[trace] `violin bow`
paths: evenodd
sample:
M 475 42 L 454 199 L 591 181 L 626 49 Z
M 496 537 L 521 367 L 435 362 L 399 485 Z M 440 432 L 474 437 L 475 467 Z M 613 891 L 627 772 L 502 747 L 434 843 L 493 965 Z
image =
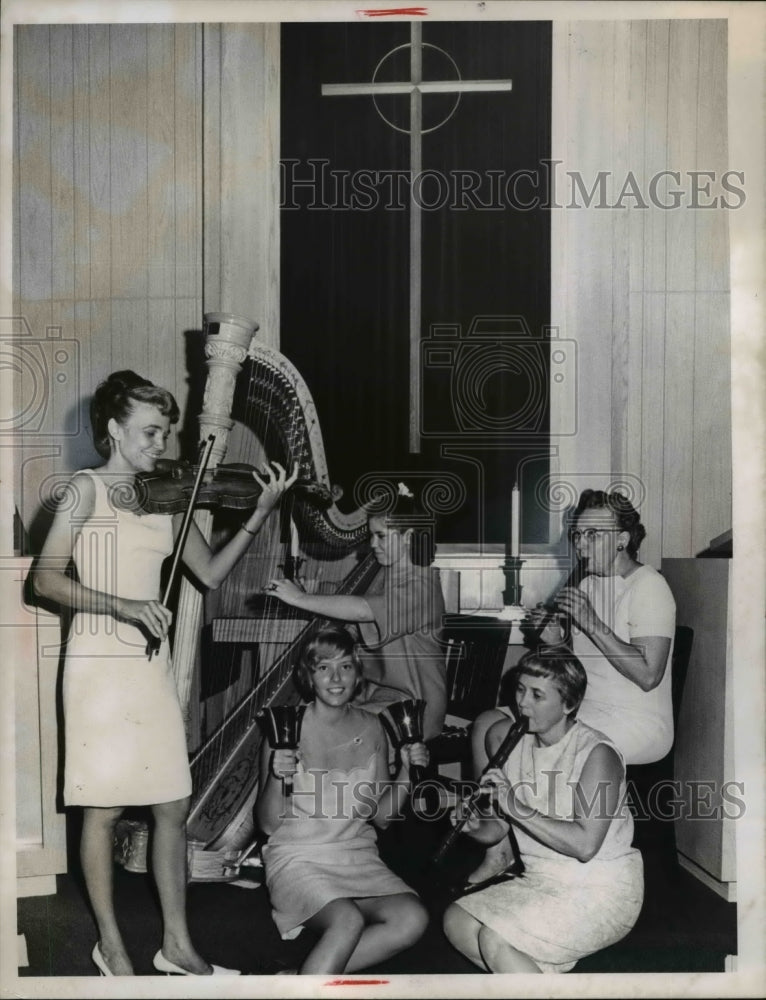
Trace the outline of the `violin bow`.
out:
M 197 499 L 204 475 L 206 471 L 212 449 L 215 442 L 215 435 L 210 434 L 207 439 L 200 459 L 199 466 L 188 505 L 183 517 L 182 526 L 176 542 L 171 569 L 162 600 L 163 605 L 167 605 L 177 576 L 181 556 L 190 527 Z M 157 637 L 153 636 L 147 641 L 146 652 L 149 661 L 158 652 L 161 642 Z

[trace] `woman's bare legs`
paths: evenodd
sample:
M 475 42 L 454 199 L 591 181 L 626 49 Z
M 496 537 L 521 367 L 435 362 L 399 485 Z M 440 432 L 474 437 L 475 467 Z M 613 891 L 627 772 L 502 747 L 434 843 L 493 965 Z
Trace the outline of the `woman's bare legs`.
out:
M 478 938 L 481 953 L 489 969 L 494 973 L 535 973 L 540 974 L 541 970 L 533 960 L 526 954 L 516 949 L 507 941 L 490 928 L 483 925 Z
M 350 972 L 372 967 L 413 945 L 421 938 L 428 924 L 428 913 L 414 893 L 402 893 L 390 896 L 362 898 L 355 901 L 365 918 L 366 926 L 344 970 Z
M 445 935 L 452 945 L 463 955 L 485 972 L 490 971 L 483 957 L 479 944 L 479 935 L 484 925 L 456 903 L 452 903 L 446 910 L 443 919 L 443 927 Z
M 115 825 L 123 811 L 122 807 L 105 808 L 95 807 L 85 807 L 80 848 L 80 855 L 86 886 L 97 924 L 99 935 L 99 948 L 109 970 L 115 975 L 133 975 L 134 971 L 119 929 L 114 908 L 113 879 L 114 853 L 114 833 Z
M 373 966 L 412 945 L 422 936 L 428 921 L 427 912 L 413 893 L 403 893 L 390 896 L 355 899 L 337 899 L 328 904 L 305 924 L 321 937 L 302 965 L 300 972 L 306 974 L 350 972 Z
M 446 911 L 444 917 L 444 932 L 451 944 L 467 958 L 484 971 L 490 971 L 494 973 L 541 973 L 540 969 L 528 955 L 519 951 L 494 931 L 468 913 L 457 904 L 452 904 Z
M 313 932 L 319 935 L 319 940 L 303 962 L 300 970 L 300 974 L 325 974 L 345 971 L 347 963 L 364 931 L 366 918 L 353 899 L 336 899 L 326 905 L 316 914 L 306 921 L 306 926 Z
M 165 958 L 194 974 L 203 975 L 211 973 L 213 969 L 197 952 L 192 943 L 188 928 L 186 907 L 187 873 L 187 846 L 186 823 L 190 801 L 189 797 L 152 806 L 155 822 L 152 840 L 152 868 L 159 896 L 163 919 L 162 952 Z

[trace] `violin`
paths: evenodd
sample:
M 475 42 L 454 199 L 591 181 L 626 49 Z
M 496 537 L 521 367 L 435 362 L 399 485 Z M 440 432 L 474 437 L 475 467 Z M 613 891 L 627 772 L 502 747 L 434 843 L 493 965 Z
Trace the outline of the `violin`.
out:
M 137 473 L 135 479 L 137 505 L 147 513 L 175 514 L 185 511 L 189 505 L 200 468 L 187 462 L 159 458 L 153 471 Z M 220 464 L 214 471 L 205 472 L 196 497 L 196 506 L 214 509 L 248 510 L 255 507 L 262 492 L 262 487 L 252 476 L 258 469 L 243 463 Z M 332 492 L 321 484 L 308 479 L 299 479 L 290 488 L 317 506 L 330 507 L 334 498 Z

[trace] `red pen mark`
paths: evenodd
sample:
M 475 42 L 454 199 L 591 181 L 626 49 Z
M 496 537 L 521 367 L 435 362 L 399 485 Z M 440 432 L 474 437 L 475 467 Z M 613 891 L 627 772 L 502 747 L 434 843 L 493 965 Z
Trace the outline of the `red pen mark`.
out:
M 424 7 L 406 7 L 404 8 L 376 9 L 358 9 L 355 13 L 369 17 L 375 17 L 395 15 L 404 16 L 427 16 L 428 9 Z
M 339 986 L 352 985 L 356 986 L 361 985 L 385 985 L 389 984 L 389 980 L 381 979 L 338 979 L 329 982 L 324 985 L 329 986 Z

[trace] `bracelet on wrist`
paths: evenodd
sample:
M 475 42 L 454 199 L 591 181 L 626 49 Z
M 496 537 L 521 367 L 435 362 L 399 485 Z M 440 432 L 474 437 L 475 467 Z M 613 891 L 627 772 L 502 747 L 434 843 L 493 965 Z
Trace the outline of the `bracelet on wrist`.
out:
M 244 523 L 240 525 L 240 530 L 242 530 L 248 534 L 253 537 L 257 534 L 257 532 L 250 529 L 249 529 Z

